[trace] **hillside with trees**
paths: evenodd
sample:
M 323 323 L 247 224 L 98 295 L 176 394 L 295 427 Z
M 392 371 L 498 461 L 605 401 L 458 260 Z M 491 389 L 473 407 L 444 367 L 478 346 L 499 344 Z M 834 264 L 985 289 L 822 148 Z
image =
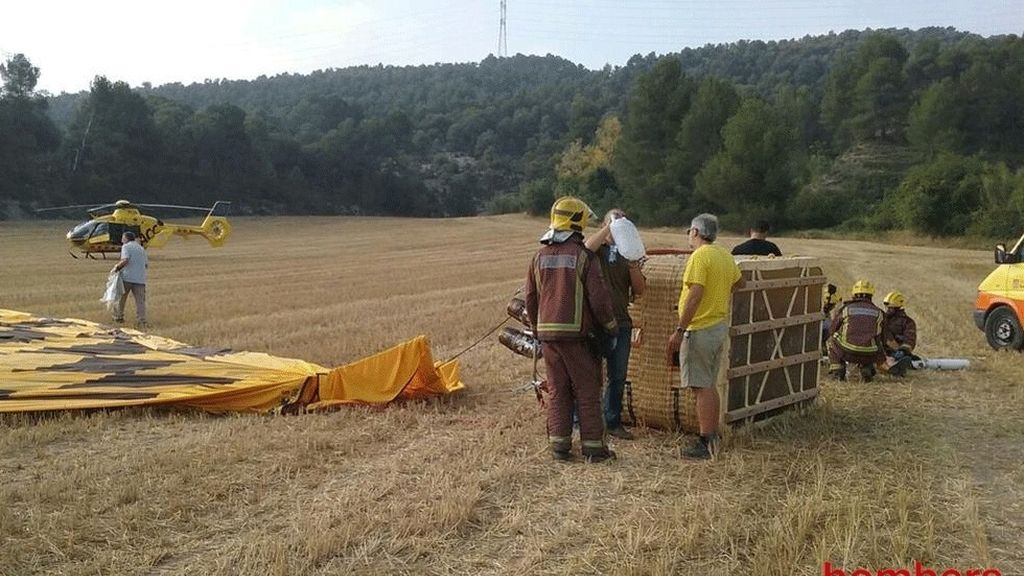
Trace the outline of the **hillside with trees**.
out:
M 240 213 L 341 214 L 447 216 L 516 211 L 543 213 L 558 194 L 579 194 L 600 211 L 619 204 L 646 225 L 678 225 L 698 211 L 712 210 L 737 230 L 753 218 L 773 220 L 778 228 L 906 229 L 929 235 L 978 234 L 1003 237 L 1020 231 L 1024 216 L 1024 41 L 1019 36 L 983 37 L 950 29 L 855 31 L 777 42 L 747 41 L 631 58 L 626 64 L 592 71 L 556 56 L 489 57 L 478 63 L 399 67 L 365 66 L 242 80 L 209 80 L 200 84 L 131 87 L 115 79 L 96 77 L 88 92 L 51 96 L 34 90 L 41 73 L 26 55 L 14 55 L 0 67 L 0 216 L 19 217 L 40 206 L 129 200 L 210 205 L 215 200 L 232 200 Z

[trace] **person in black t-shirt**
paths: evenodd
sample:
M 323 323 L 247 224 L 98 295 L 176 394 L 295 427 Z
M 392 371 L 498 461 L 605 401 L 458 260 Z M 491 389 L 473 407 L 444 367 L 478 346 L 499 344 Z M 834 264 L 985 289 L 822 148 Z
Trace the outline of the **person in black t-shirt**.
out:
M 783 256 L 776 243 L 766 240 L 766 236 L 770 229 L 769 223 L 765 221 L 760 221 L 750 228 L 750 239 L 736 246 L 731 251 L 732 255 L 766 255 Z

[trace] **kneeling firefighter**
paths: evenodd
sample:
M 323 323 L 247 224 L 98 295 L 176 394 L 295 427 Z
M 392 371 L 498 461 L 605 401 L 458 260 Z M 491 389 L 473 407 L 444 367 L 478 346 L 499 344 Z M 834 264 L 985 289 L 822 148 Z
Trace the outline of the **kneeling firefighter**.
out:
M 587 341 L 597 336 L 606 338 L 616 333 L 617 328 L 611 296 L 605 283 L 597 256 L 585 247 L 582 230 L 597 218 L 585 202 L 575 197 L 567 196 L 558 199 L 551 208 L 550 227 L 540 240 L 543 245 L 531 262 L 526 281 L 525 297 L 527 314 L 534 333 L 540 341 L 550 396 L 546 409 L 547 431 L 553 457 L 557 460 L 572 459 L 572 418 L 574 403 L 578 410 L 582 455 L 590 461 L 599 461 L 614 457 L 605 442 L 605 429 L 601 404 L 602 379 L 599 347 Z
M 872 303 L 875 288 L 871 282 L 859 279 L 852 288 L 852 299 L 840 306 L 833 314 L 828 341 L 829 374 L 841 381 L 846 379 L 846 363 L 859 364 L 863 381 L 870 381 L 876 373 L 876 365 L 885 361 L 882 339 L 884 312 Z
M 889 373 L 895 376 L 903 376 L 911 366 L 914 359 L 913 352 L 916 346 L 917 336 L 916 322 L 905 311 L 906 299 L 904 295 L 897 291 L 891 291 L 885 297 L 882 303 L 886 306 L 884 318 L 883 341 L 886 355 L 891 361 Z

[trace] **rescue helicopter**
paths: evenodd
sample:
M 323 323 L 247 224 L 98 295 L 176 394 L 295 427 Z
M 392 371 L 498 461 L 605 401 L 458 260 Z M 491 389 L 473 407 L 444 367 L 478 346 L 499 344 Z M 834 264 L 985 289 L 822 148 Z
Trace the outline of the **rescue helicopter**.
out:
M 70 254 L 77 259 L 76 250 L 89 258 L 95 258 L 98 253 L 105 258 L 107 253 L 120 253 L 122 243 L 121 239 L 124 232 L 133 232 L 145 248 L 162 248 L 172 236 L 200 236 L 206 239 L 212 247 L 221 247 L 231 233 L 231 227 L 226 217 L 231 203 L 217 200 L 211 208 L 156 204 L 133 203 L 127 200 L 119 200 L 113 203 L 99 206 L 91 205 L 79 205 L 40 209 L 36 212 L 84 208 L 91 219 L 75 226 L 65 235 L 71 247 Z M 205 219 L 199 226 L 176 224 L 162 221 L 159 217 L 141 212 L 153 208 L 159 209 L 192 210 L 207 212 Z

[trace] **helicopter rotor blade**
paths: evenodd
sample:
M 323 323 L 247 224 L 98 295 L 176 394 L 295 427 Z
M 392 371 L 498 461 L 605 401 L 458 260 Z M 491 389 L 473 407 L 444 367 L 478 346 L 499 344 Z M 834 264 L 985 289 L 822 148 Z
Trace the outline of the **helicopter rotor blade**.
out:
M 208 212 L 213 208 L 211 207 L 204 207 L 188 206 L 178 205 L 158 204 L 138 203 L 133 206 L 152 208 L 160 208 L 177 209 L 192 210 Z
M 95 217 L 99 214 L 109 212 L 111 212 L 120 207 L 113 204 L 107 204 L 105 205 L 97 206 L 90 208 L 86 211 L 89 215 Z
M 159 208 L 181 210 L 189 210 L 205 212 L 209 212 L 214 207 L 204 207 L 180 205 L 162 204 L 138 203 L 120 201 L 118 202 L 99 205 L 95 204 L 89 204 L 69 205 L 36 209 L 37 213 L 53 211 L 76 209 L 83 209 L 91 215 L 98 212 L 117 209 L 118 208 Z
M 46 208 L 36 209 L 35 212 L 41 212 L 63 210 L 70 209 L 74 209 L 89 208 L 93 210 L 99 209 L 95 208 L 96 204 L 86 204 L 84 205 L 70 205 L 55 207 L 50 207 Z

